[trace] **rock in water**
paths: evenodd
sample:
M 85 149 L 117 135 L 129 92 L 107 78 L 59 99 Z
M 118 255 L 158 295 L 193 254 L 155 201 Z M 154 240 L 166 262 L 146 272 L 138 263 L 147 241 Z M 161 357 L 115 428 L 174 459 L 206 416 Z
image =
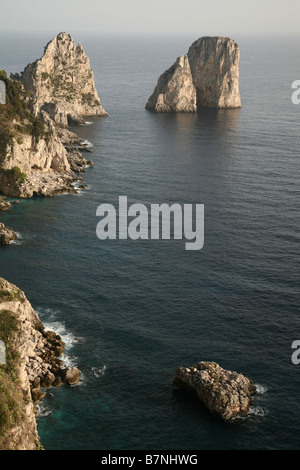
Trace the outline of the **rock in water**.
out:
M 174 65 L 163 74 L 161 76 L 158 81 L 158 84 L 152 96 L 150 97 L 146 107 L 157 112 L 197 112 L 196 90 L 194 86 L 189 61 L 186 55 L 178 58 Z
M 187 55 L 179 57 L 173 66 L 160 77 L 154 92 L 146 104 L 146 109 L 157 112 L 196 112 L 200 107 L 217 108 L 241 108 L 241 100 L 239 90 L 239 67 L 240 51 L 236 42 L 232 38 L 214 37 L 203 37 L 194 42 L 191 46 Z
M 251 403 L 251 396 L 256 390 L 251 379 L 240 373 L 225 370 L 217 364 L 213 362 L 204 362 L 204 361 L 187 368 L 181 367 L 176 369 L 173 384 L 180 388 L 186 388 L 196 391 L 199 398 L 213 414 L 217 415 L 227 421 L 232 419 L 240 415 L 248 414 Z
M 60 374 L 63 382 L 69 385 L 75 385 L 79 382 L 81 375 L 81 371 L 79 370 L 75 367 L 67 367 L 66 369 L 62 369 Z
M 46 45 L 43 57 L 32 64 L 29 64 L 21 74 L 12 76 L 12 78 L 20 80 L 26 90 L 30 90 L 33 107 L 33 112 L 36 116 L 43 110 L 47 112 L 57 125 L 66 126 L 71 123 L 80 123 L 84 121 L 84 117 L 91 116 L 103 116 L 108 114 L 101 105 L 99 96 L 95 86 L 94 75 L 90 65 L 90 62 L 81 44 L 76 46 L 71 36 L 66 33 L 61 33 Z
M 7 227 L 2 223 L 0 223 L 0 245 L 8 245 L 11 244 L 9 243 L 18 239 L 17 235 L 12 229 Z

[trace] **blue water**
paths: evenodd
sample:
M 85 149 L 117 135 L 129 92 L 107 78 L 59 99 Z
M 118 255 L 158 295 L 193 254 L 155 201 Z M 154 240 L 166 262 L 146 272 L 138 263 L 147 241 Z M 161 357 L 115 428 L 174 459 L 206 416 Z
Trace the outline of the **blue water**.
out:
M 291 103 L 291 83 L 300 78 L 299 38 L 259 38 L 235 37 L 241 47 L 240 84 L 243 107 L 239 110 L 204 110 L 196 115 L 155 115 L 143 109 L 160 74 L 185 52 L 195 37 L 116 37 L 75 35 L 90 57 L 102 103 L 111 116 L 93 121 L 93 125 L 74 129 L 78 134 L 93 143 L 95 167 L 85 173 L 88 190 L 80 194 L 25 201 L 0 219 L 21 234 L 20 242 L 0 250 L 0 275 L 22 288 L 44 322 L 62 334 L 67 343 L 65 362 L 79 366 L 83 374 L 80 385 L 70 388 L 51 389 L 41 405 L 38 424 L 41 441 L 46 449 L 73 450 L 175 449 L 180 450 L 223 449 L 299 449 L 300 409 L 298 395 L 300 384 L 300 366 L 291 364 L 292 342 L 300 337 L 299 298 L 300 248 L 299 243 L 299 125 L 300 107 Z M 185 251 L 183 241 L 99 241 L 96 236 L 96 207 L 102 203 L 117 204 L 120 195 L 127 195 L 129 203 L 196 203 L 205 205 L 205 245 L 202 251 Z M 172 379 L 176 366 L 187 366 L 201 360 L 216 361 L 225 368 L 242 372 L 253 378 L 259 389 L 249 416 L 232 424 L 226 424 L 210 415 L 194 396 L 172 389 Z M 42 55 L 43 47 L 51 38 L 31 35 L 15 37 L 1 35 L 0 68 L 15 72 Z

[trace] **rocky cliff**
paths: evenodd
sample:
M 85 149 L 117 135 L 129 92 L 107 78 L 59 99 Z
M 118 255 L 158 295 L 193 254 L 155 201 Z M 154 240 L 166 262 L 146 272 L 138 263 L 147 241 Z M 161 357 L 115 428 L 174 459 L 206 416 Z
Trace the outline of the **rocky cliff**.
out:
M 77 47 L 69 34 L 61 33 L 46 45 L 43 57 L 34 63 L 27 66 L 21 75 L 13 75 L 9 80 L 5 72 L 0 72 L 0 79 L 4 81 L 6 86 L 6 105 L 0 105 L 0 194 L 11 197 L 26 198 L 34 196 L 51 196 L 65 192 L 75 192 L 74 181 L 79 179 L 77 173 L 83 173 L 86 166 L 93 166 L 93 161 L 84 159 L 82 153 L 88 151 L 79 137 L 64 127 L 72 123 L 81 123 L 87 116 L 103 116 L 107 114 L 101 105 L 89 60 L 80 44 Z
M 0 364 L 0 450 L 35 450 L 41 448 L 39 438 L 36 419 L 36 403 L 44 397 L 44 388 L 51 386 L 60 386 L 64 383 L 71 384 L 78 382 L 80 375 L 79 369 L 63 368 L 60 357 L 63 352 L 65 346 L 60 337 L 53 332 L 46 331 L 41 321 L 22 291 L 15 286 L 0 278 L 0 339 L 6 346 L 6 357 L 5 362 Z
M 178 58 L 174 65 L 160 76 L 156 88 L 146 104 L 146 109 L 156 112 L 196 112 L 200 107 L 217 108 L 236 108 L 241 107 L 241 100 L 239 90 L 239 67 L 240 51 L 236 42 L 232 38 L 214 37 L 203 37 L 194 42 L 189 49 L 188 53 Z
M 107 114 L 100 102 L 100 98 L 96 89 L 93 72 L 91 68 L 89 59 L 80 43 L 76 46 L 71 36 L 66 33 L 61 33 L 46 45 L 43 57 L 33 63 L 28 65 L 20 75 L 14 75 L 13 79 L 20 80 L 25 89 L 31 92 L 32 109 L 34 114 L 37 115 L 43 110 L 47 112 L 57 125 L 66 126 L 71 123 L 83 122 L 85 117 L 92 116 L 105 116 Z
M 251 397 L 256 390 L 251 379 L 242 374 L 224 369 L 214 362 L 210 362 L 202 361 L 187 368 L 181 367 L 176 369 L 173 384 L 180 388 L 185 388 L 196 392 L 199 398 L 212 413 L 227 421 L 231 420 L 240 415 L 244 415 L 249 413 L 251 402 Z

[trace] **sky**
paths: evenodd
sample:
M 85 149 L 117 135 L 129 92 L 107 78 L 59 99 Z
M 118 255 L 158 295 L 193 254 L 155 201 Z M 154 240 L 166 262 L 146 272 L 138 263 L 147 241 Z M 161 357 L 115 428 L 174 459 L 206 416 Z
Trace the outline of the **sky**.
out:
M 0 0 L 0 31 L 54 32 L 57 34 L 62 31 L 75 32 L 128 33 L 165 34 L 188 34 L 215 35 L 252 34 L 256 35 L 267 34 L 299 34 L 299 0 L 169 0 L 15 0 L 11 1 Z

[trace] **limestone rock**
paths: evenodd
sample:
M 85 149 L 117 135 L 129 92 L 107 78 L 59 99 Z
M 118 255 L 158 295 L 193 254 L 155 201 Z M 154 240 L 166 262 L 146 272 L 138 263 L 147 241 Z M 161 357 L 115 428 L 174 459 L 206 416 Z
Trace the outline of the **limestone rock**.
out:
M 181 388 L 186 388 L 195 391 L 200 399 L 212 413 L 217 415 L 226 421 L 230 420 L 240 415 L 244 415 L 248 413 L 251 405 L 251 395 L 255 393 L 255 388 L 251 379 L 240 373 L 225 370 L 215 363 L 202 361 L 188 368 L 181 367 L 176 369 L 173 384 Z
M 160 77 L 156 88 L 146 104 L 146 108 L 152 111 L 159 112 L 196 112 L 200 107 L 217 108 L 241 108 L 241 100 L 239 90 L 239 67 L 240 51 L 236 42 L 232 38 L 216 37 L 203 37 L 194 42 L 190 47 L 187 55 L 179 57 L 173 66 Z
M 14 365 L 16 369 L 16 379 L 8 390 L 16 388 L 20 396 L 25 398 L 22 402 L 20 398 L 18 414 L 23 417 L 19 424 L 7 431 L 6 447 L 12 447 L 17 450 L 35 450 L 39 440 L 36 419 L 35 404 L 44 397 L 45 393 L 40 387 L 58 386 L 61 384 L 60 375 L 62 367 L 62 362 L 58 356 L 62 354 L 65 346 L 60 336 L 53 332 L 46 331 L 41 321 L 23 292 L 12 284 L 0 278 L 0 333 L 2 327 L 7 328 L 3 321 L 4 316 L 8 316 L 7 321 L 12 324 L 16 323 L 17 327 L 7 346 L 16 353 L 16 361 Z M 6 383 L 10 378 L 4 377 Z M 0 436 L 0 451 L 2 441 Z M 80 373 L 76 368 L 76 374 Z
M 12 206 L 13 205 L 9 202 L 4 200 L 6 199 L 5 198 L 0 196 L 0 211 L 4 211 L 2 212 L 9 210 Z
M 91 68 L 89 60 L 80 42 L 77 47 L 71 36 L 66 33 L 61 33 L 46 45 L 43 57 L 32 64 L 29 64 L 20 75 L 15 75 L 12 77 L 21 81 L 26 91 L 28 89 L 31 93 L 32 106 L 34 114 L 37 115 L 42 110 L 46 111 L 56 124 L 63 126 L 67 126 L 71 123 L 79 123 L 84 122 L 84 117 L 93 116 L 103 116 L 108 115 L 100 103 L 100 99 L 95 85 L 93 72 Z
M 0 245 L 8 245 L 13 241 L 17 240 L 17 235 L 12 229 L 7 227 L 2 223 L 0 223 Z
M 196 95 L 196 90 L 194 86 L 188 57 L 186 55 L 178 58 L 174 65 L 163 74 L 159 78 L 157 86 L 153 94 L 150 98 L 146 106 L 147 109 L 157 112 L 197 112 Z
M 27 66 L 22 74 L 11 75 L 12 79 L 3 74 L 7 89 L 7 100 L 11 107 L 10 114 L 4 113 L 0 117 L 2 129 L 9 129 L 10 133 L 0 132 L 0 193 L 7 197 L 28 198 L 35 196 L 52 196 L 63 193 L 78 193 L 74 183 L 78 180 L 77 174 L 85 172 L 92 162 L 82 157 L 82 152 L 94 152 L 86 142 L 64 127 L 72 123 L 83 123 L 86 117 L 107 115 L 100 102 L 89 60 L 80 44 L 77 47 L 69 34 L 61 33 L 47 44 L 42 58 Z M 0 210 L 5 210 L 10 207 L 0 199 Z
M 62 379 L 63 383 L 70 385 L 74 385 L 78 383 L 80 379 L 81 375 L 81 372 L 75 367 L 67 367 L 66 369 L 62 369 L 60 374 Z

